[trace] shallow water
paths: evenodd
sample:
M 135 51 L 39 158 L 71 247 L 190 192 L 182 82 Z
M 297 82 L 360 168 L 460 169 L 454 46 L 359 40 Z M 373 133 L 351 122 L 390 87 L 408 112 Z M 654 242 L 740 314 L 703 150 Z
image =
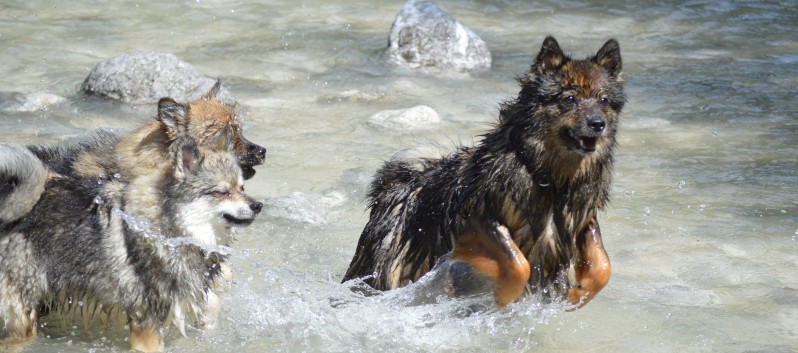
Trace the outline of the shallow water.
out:
M 267 162 L 247 185 L 248 193 L 266 202 L 265 213 L 238 237 L 231 260 L 236 280 L 224 290 L 221 326 L 213 332 L 169 335 L 168 352 L 354 351 L 451 351 L 792 352 L 798 350 L 798 121 L 794 105 L 798 89 L 798 9 L 787 1 L 643 1 L 617 6 L 598 1 L 438 1 L 439 5 L 485 39 L 493 54 L 493 69 L 471 76 L 433 76 L 397 69 L 379 57 L 400 2 L 312 1 L 148 3 L 7 1 L 0 5 L 0 123 L 4 142 L 54 143 L 77 140 L 99 127 L 127 130 L 155 114 L 154 106 L 131 106 L 81 96 L 75 91 L 94 64 L 126 52 L 145 49 L 172 52 L 210 77 L 218 77 L 238 97 L 247 137 L 269 148 Z M 592 54 L 611 36 L 621 42 L 629 103 L 623 115 L 611 205 L 600 218 L 613 268 L 612 282 L 587 306 L 573 313 L 528 297 L 504 310 L 469 311 L 485 299 L 444 300 L 428 305 L 406 306 L 415 295 L 410 288 L 366 298 L 339 284 L 367 216 L 363 197 L 371 175 L 381 162 L 403 148 L 425 144 L 470 144 L 496 120 L 498 104 L 518 93 L 514 76 L 527 70 L 545 35 L 554 34 L 565 51 L 581 56 Z M 28 352 L 118 351 L 127 349 L 123 332 L 48 324 Z M 370 124 L 367 118 L 380 111 L 421 105 L 429 105 L 441 115 L 441 123 L 397 129 Z

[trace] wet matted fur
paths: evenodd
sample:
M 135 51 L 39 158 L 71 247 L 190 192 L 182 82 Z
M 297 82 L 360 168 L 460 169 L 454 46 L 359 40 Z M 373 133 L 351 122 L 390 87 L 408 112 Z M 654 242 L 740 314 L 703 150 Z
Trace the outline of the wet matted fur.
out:
M 545 291 L 556 296 L 566 296 L 573 304 L 584 305 L 608 282 L 611 265 L 602 244 L 596 213 L 607 205 L 619 115 L 625 103 L 620 48 L 616 40 L 608 40 L 594 56 L 579 61 L 563 53 L 554 37 L 547 37 L 529 72 L 519 78 L 521 89 L 517 98 L 502 105 L 498 124 L 473 147 L 463 147 L 441 159 L 394 160 L 387 162 L 376 174 L 369 192 L 370 218 L 360 237 L 354 256 L 343 281 L 360 278 L 376 289 L 386 290 L 404 286 L 418 279 L 432 269 L 438 259 L 448 253 L 452 261 L 461 261 L 494 284 L 496 301 L 499 306 L 507 305 L 525 292 Z

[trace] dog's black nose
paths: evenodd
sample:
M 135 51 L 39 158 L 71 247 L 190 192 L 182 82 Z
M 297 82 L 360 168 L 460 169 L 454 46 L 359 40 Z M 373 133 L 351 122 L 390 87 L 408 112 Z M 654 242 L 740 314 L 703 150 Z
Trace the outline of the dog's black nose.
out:
M 263 204 L 260 202 L 254 202 L 249 204 L 250 209 L 257 214 L 257 213 L 261 212 Z
M 606 126 L 606 122 L 604 118 L 601 114 L 590 114 L 587 120 L 587 124 L 590 128 L 596 132 L 600 132 L 604 130 Z
M 250 144 L 248 146 L 247 145 L 248 153 L 255 156 L 260 160 L 264 160 L 265 158 L 266 153 L 266 149 L 263 147 L 256 144 Z

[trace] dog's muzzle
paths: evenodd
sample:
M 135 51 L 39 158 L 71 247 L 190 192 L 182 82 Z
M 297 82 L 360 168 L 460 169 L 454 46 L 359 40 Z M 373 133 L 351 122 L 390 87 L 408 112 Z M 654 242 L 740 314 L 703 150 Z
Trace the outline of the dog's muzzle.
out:
M 226 221 L 234 225 L 245 226 L 251 224 L 254 220 L 257 215 L 261 212 L 263 206 L 262 202 L 254 201 L 248 204 L 249 210 L 245 212 L 240 212 L 237 215 L 225 214 L 223 216 Z
M 581 126 L 575 128 L 563 127 L 560 133 L 562 139 L 574 149 L 582 153 L 592 153 L 596 151 L 599 140 L 605 133 L 607 127 L 607 123 L 604 115 L 600 110 L 595 109 L 588 111 Z
M 245 147 L 245 152 L 243 155 L 239 155 L 239 164 L 242 169 L 243 177 L 246 180 L 251 179 L 256 173 L 253 167 L 264 163 L 266 155 L 266 148 L 251 142 L 241 137 L 243 143 Z

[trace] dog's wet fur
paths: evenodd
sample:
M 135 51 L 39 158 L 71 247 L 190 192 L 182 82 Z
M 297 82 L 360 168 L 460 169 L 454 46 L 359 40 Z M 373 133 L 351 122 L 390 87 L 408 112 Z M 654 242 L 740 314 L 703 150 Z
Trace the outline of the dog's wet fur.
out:
M 186 320 L 194 318 L 197 327 L 212 327 L 219 310 L 219 299 L 214 291 L 218 280 L 226 276 L 225 253 L 216 241 L 236 227 L 250 225 L 262 209 L 262 204 L 244 193 L 244 168 L 261 163 L 265 150 L 244 140 L 230 110 L 215 99 L 218 85 L 205 97 L 185 105 L 165 97 L 158 103 L 158 116 L 153 121 L 125 136 L 100 131 L 93 139 L 70 146 L 34 146 L 0 145 L 0 327 L 0 346 L 22 344 L 34 339 L 43 311 L 82 316 L 84 320 L 121 321 L 129 326 L 131 348 L 143 351 L 163 350 L 163 333 L 173 323 L 183 332 Z
M 530 70 L 519 78 L 521 89 L 516 99 L 502 104 L 498 124 L 473 147 L 463 147 L 440 159 L 391 160 L 377 171 L 368 193 L 370 218 L 361 235 L 353 258 L 343 280 L 361 278 L 375 289 L 386 290 L 404 286 L 415 281 L 432 269 L 438 259 L 446 254 L 458 273 L 474 273 L 492 282 L 497 305 L 506 306 L 526 292 L 543 291 L 579 306 L 587 304 L 610 279 L 610 263 L 602 243 L 597 213 L 607 205 L 619 115 L 625 103 L 620 47 L 616 40 L 608 40 L 595 55 L 580 61 L 564 54 L 554 37 L 547 37 Z M 469 287 L 467 281 L 475 276 L 453 274 L 454 290 Z M 463 271 L 462 263 L 473 271 Z

